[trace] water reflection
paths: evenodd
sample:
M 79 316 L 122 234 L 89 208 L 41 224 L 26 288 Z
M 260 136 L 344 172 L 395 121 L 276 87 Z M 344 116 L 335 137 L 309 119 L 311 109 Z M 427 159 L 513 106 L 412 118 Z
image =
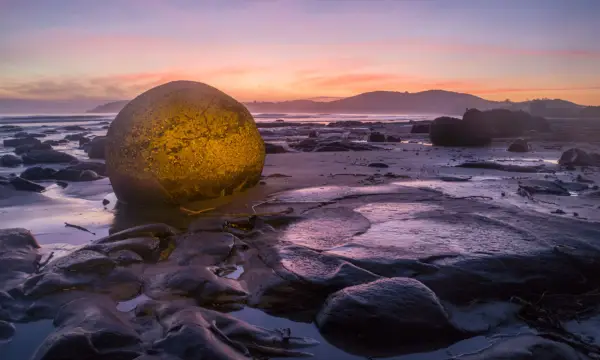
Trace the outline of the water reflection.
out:
M 5 360 L 23 360 L 30 359 L 34 354 L 38 347 L 50 333 L 54 331 L 54 327 L 51 320 L 43 320 L 29 323 L 15 324 L 16 331 L 15 335 L 11 341 L 7 343 L 0 343 L 0 359 Z

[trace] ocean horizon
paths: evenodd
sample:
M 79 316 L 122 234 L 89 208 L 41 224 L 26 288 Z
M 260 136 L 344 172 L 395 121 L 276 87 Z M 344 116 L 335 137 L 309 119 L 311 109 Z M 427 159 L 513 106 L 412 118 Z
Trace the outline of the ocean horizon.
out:
M 378 122 L 402 122 L 432 120 L 440 116 L 453 116 L 460 117 L 460 115 L 434 114 L 385 114 L 363 113 L 359 114 L 335 113 L 326 114 L 308 113 L 252 113 L 256 122 L 273 122 L 279 120 L 291 122 L 303 122 L 326 123 L 345 121 Z M 98 121 L 111 121 L 116 117 L 117 113 L 96 114 L 90 113 L 72 113 L 70 114 L 0 114 L 0 124 L 6 125 L 13 124 L 33 124 L 37 125 L 63 123 L 84 123 Z

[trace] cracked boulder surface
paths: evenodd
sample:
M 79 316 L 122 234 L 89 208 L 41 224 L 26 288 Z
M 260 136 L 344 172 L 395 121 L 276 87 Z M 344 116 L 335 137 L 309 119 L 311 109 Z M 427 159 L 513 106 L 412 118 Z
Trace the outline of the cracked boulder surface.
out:
M 174 81 L 149 90 L 128 103 L 111 124 L 106 138 L 106 157 L 107 171 L 116 195 L 123 202 L 135 205 L 152 203 L 181 205 L 196 200 L 214 198 L 231 194 L 255 185 L 259 182 L 265 159 L 264 144 L 251 114 L 243 105 L 224 93 L 208 85 L 191 81 Z

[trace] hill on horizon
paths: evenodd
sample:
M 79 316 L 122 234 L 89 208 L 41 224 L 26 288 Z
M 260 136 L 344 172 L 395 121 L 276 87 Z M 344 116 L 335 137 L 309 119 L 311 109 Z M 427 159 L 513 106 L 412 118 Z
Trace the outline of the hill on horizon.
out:
M 104 104 L 97 106 L 94 108 L 86 111 L 86 113 L 117 113 L 121 111 L 129 101 L 130 100 L 118 100 L 120 101 L 115 101 Z
M 345 98 L 319 97 L 310 99 L 273 102 L 261 102 L 257 101 L 244 103 L 251 112 L 276 113 L 291 113 L 295 112 L 308 113 L 378 113 L 461 114 L 468 108 L 477 108 L 481 110 L 496 108 L 503 108 L 528 111 L 536 115 L 545 116 L 577 116 L 586 107 L 568 101 L 557 99 L 542 99 L 519 102 L 495 101 L 486 99 L 470 94 L 439 90 L 429 90 L 415 93 L 391 91 L 378 91 L 368 92 Z M 85 113 L 118 113 L 130 100 L 120 100 L 97 105 Z M 2 113 L 2 106 L 0 106 L 0 113 Z

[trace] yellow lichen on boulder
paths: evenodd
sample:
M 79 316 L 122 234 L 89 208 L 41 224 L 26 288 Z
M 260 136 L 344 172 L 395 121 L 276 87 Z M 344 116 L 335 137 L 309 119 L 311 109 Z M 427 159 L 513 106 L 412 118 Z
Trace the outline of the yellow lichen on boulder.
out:
M 213 198 L 230 194 L 255 185 L 260 180 L 265 158 L 264 144 L 252 116 L 244 105 L 217 89 L 202 83 L 190 81 L 174 81 L 151 89 L 138 96 L 126 105 L 111 124 L 107 134 L 106 155 L 107 171 L 117 198 L 121 201 L 132 204 L 169 204 L 178 205 L 197 200 Z

